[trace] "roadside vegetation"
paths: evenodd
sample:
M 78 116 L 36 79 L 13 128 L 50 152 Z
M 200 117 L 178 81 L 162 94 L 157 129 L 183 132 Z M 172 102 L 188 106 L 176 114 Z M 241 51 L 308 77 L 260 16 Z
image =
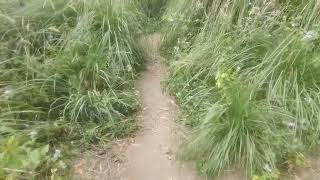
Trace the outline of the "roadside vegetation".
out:
M 162 29 L 162 53 L 166 58 L 169 73 L 165 83 L 168 90 L 176 97 L 178 104 L 182 107 L 183 121 L 191 130 L 179 153 L 180 158 L 194 162 L 203 175 L 216 176 L 230 168 L 244 170 L 249 178 L 256 180 L 267 180 L 278 179 L 284 171 L 291 173 L 297 167 L 307 165 L 309 156 L 319 145 L 320 127 L 320 0 L 314 0 L 117 0 L 0 0 L 0 179 L 70 179 L 69 173 L 74 155 L 94 144 L 102 145 L 116 138 L 128 136 L 137 129 L 134 114 L 139 108 L 134 82 L 139 70 L 143 69 L 143 59 L 139 39 L 142 34 Z
M 163 35 L 162 54 L 167 57 L 167 62 L 169 66 L 169 75 L 166 81 L 167 88 L 175 95 L 178 102 L 182 108 L 185 119 L 183 122 L 191 128 L 193 132 L 187 139 L 181 150 L 180 156 L 185 159 L 195 161 L 201 173 L 211 176 L 219 175 L 228 168 L 237 168 L 247 171 L 247 176 L 255 180 L 278 179 L 282 171 L 292 171 L 296 167 L 306 165 L 308 154 L 318 146 L 320 134 L 320 53 L 320 41 L 319 37 L 320 29 L 320 2 L 316 0 L 305 1 L 285 0 L 267 0 L 263 1 L 253 0 L 219 1 L 207 0 L 169 0 L 162 18 L 165 22 L 162 31 Z
M 160 28 L 161 29 L 163 21 L 161 20 L 163 12 L 165 11 L 165 8 L 168 0 L 136 0 L 138 5 L 139 10 L 143 13 L 145 17 L 146 17 L 142 23 L 144 33 L 148 33 L 159 32 Z
M 139 69 L 143 68 L 143 62 L 141 50 L 137 42 L 139 35 L 143 30 L 141 24 L 146 17 L 139 9 L 136 1 L 126 0 L 58 0 L 54 1 L 48 0 L 0 0 L 0 136 L 0 179 L 68 179 L 66 175 L 70 166 L 70 157 L 77 149 L 88 147 L 93 143 L 103 143 L 113 138 L 126 136 L 135 130 L 137 126 L 132 115 L 138 109 L 139 105 L 133 83 Z

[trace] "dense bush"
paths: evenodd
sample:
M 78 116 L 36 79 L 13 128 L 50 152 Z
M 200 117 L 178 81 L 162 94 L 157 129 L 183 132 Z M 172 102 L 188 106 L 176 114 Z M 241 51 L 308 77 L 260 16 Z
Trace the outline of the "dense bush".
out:
M 135 124 L 130 116 L 137 109 L 138 104 L 133 84 L 136 73 L 142 66 L 141 52 L 137 42 L 137 37 L 140 30 L 141 14 L 133 1 L 125 0 L 118 1 L 108 0 L 96 0 L 92 1 L 78 0 L 64 0 L 52 1 L 43 0 L 9 1 L 1 0 L 0 5 L 0 32 L 1 36 L 0 49 L 0 179 L 9 178 L 13 179 L 45 177 L 55 179 L 64 171 L 66 165 L 62 158 L 68 153 L 63 148 L 68 149 L 69 142 L 80 141 L 82 145 L 106 139 L 103 137 L 116 137 L 123 136 L 134 130 Z
M 174 63 L 171 62 L 167 86 L 175 94 L 187 117 L 186 123 L 194 128 L 195 133 L 188 138 L 186 145 L 182 152 L 182 156 L 187 159 L 195 160 L 202 172 L 211 175 L 217 175 L 224 169 L 229 167 L 240 166 L 248 171 L 248 175 L 256 178 L 267 179 L 277 178 L 279 174 L 278 169 L 284 164 L 290 167 L 304 164 L 305 153 L 319 143 L 320 117 L 319 80 L 319 19 L 320 11 L 319 1 L 251 1 L 247 0 L 231 1 L 180 1 L 172 0 L 164 16 L 168 20 L 164 29 L 164 41 L 162 49 L 164 54 L 169 54 Z M 197 9 L 191 4 L 198 4 Z M 181 18 L 168 19 L 176 16 Z

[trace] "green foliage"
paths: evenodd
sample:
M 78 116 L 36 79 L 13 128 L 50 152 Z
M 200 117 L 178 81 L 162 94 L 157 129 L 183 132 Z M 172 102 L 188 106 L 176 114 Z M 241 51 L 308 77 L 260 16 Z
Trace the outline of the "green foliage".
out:
M 12 1 L 0 0 L 0 31 L 1 37 L 0 50 L 0 147 L 5 146 L 0 151 L 0 179 L 7 178 L 19 179 L 23 176 L 33 178 L 40 179 L 44 176 L 48 178 L 57 178 L 64 173 L 65 161 L 52 161 L 50 153 L 55 153 L 53 149 L 64 146 L 63 144 L 70 141 L 79 141 L 81 145 L 87 145 L 115 137 L 122 137 L 132 132 L 136 127 L 135 122 L 131 116 L 137 109 L 139 105 L 133 84 L 136 74 L 143 66 L 141 51 L 137 41 L 138 36 L 141 31 L 141 21 L 143 17 L 139 11 L 135 2 L 127 0 L 116 1 L 112 0 L 105 1 L 101 0 L 88 1 L 82 0 L 60 0 Z M 34 136 L 32 140 L 28 139 L 30 135 Z
M 140 9 L 148 18 L 155 19 L 160 18 L 162 14 L 164 8 L 168 0 L 137 0 L 137 3 Z
M 182 151 L 182 158 L 196 161 L 202 172 L 211 175 L 216 175 L 226 168 L 240 166 L 248 171 L 248 175 L 259 179 L 277 179 L 279 175 L 277 169 L 285 163 L 288 168 L 293 165 L 303 165 L 304 159 L 301 155 L 319 143 L 319 112 L 320 108 L 319 93 L 319 1 L 248 1 L 244 0 L 234 1 L 176 1 L 172 0 L 163 18 L 175 17 L 177 11 L 181 18 L 177 21 L 168 21 L 164 30 L 164 41 L 162 49 L 175 62 L 170 62 L 169 76 L 167 80 L 167 88 L 176 95 L 178 102 L 182 107 L 186 119 L 185 123 L 192 126 L 194 132 L 188 139 Z M 192 3 L 202 4 L 198 14 Z
M 275 155 L 273 152 L 277 145 L 277 141 L 285 142 L 285 138 L 289 138 L 292 133 L 285 134 L 281 131 L 282 123 L 294 119 L 279 108 L 275 107 L 271 107 L 263 100 L 258 101 L 256 96 L 250 88 L 237 84 L 231 84 L 221 90 L 221 99 L 212 105 L 205 117 L 195 129 L 186 146 L 182 149 L 183 155 L 189 159 L 201 160 L 200 162 L 201 171 L 211 175 L 222 172 L 224 168 L 234 165 L 236 163 L 243 167 L 249 168 L 249 172 L 253 172 L 254 170 L 258 170 L 268 164 L 274 169 L 275 165 Z
M 205 10 L 206 4 L 201 1 L 197 1 L 181 0 L 182 1 L 174 0 L 169 0 L 167 6 L 167 8 L 163 16 L 164 25 L 163 30 L 163 37 L 162 48 L 161 50 L 165 56 L 170 56 L 175 55 L 177 59 L 181 56 L 181 52 L 189 49 L 191 44 L 194 40 L 195 36 L 199 33 L 200 29 L 203 25 L 203 20 L 205 19 L 206 9 Z
M 1 148 L 0 152 L 0 177 L 5 177 L 8 173 L 9 175 L 8 179 L 14 179 L 23 177 L 22 174 L 28 174 L 26 175 L 37 176 L 33 172 L 46 160 L 49 149 L 49 145 L 45 145 L 43 146 L 37 147 L 34 140 L 30 140 L 21 145 L 18 138 L 12 136 L 6 140 Z

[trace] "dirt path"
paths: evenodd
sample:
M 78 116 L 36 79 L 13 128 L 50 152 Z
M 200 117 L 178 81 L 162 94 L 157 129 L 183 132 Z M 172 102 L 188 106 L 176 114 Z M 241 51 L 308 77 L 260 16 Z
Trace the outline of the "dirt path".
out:
M 198 177 L 196 171 L 190 164 L 180 163 L 175 159 L 176 149 L 181 140 L 183 129 L 174 122 L 178 113 L 178 108 L 171 97 L 162 91 L 161 82 L 164 78 L 166 73 L 165 68 L 160 62 L 161 58 L 159 54 L 160 38 L 160 34 L 154 34 L 143 38 L 142 43 L 144 45 L 146 64 L 147 68 L 141 75 L 137 84 L 142 104 L 142 110 L 138 115 L 138 119 L 142 128 L 134 138 L 116 141 L 113 146 L 113 153 L 102 147 L 104 153 L 99 153 L 100 150 L 95 150 L 91 153 L 85 154 L 81 154 L 79 159 L 74 166 L 75 179 L 104 180 L 206 180 L 214 178 Z M 280 179 L 289 180 L 316 180 L 320 179 L 319 170 L 320 162 L 316 157 L 308 167 L 295 169 L 294 175 L 282 174 Z M 222 175 L 213 179 L 222 180 L 246 180 L 245 175 L 242 171 L 236 170 L 226 170 Z
M 176 106 L 170 96 L 163 93 L 161 86 L 161 82 L 164 78 L 165 72 L 164 66 L 160 62 L 159 48 L 160 44 L 160 34 L 154 34 L 144 38 L 143 41 L 144 47 L 146 54 L 146 63 L 147 69 L 142 74 L 138 82 L 138 88 L 142 101 L 142 106 L 143 110 L 139 113 L 139 119 L 142 126 L 142 131 L 134 139 L 132 144 L 128 146 L 125 154 L 126 160 L 123 171 L 120 174 L 121 180 L 197 180 L 200 179 L 196 176 L 196 172 L 189 166 L 178 163 L 175 159 L 175 153 L 177 144 L 179 144 L 179 129 L 174 120 L 177 114 L 178 114 Z
M 165 67 L 160 63 L 161 59 L 159 52 L 160 44 L 160 34 L 153 34 L 143 38 L 142 42 L 145 54 L 146 64 L 146 70 L 143 71 L 137 82 L 137 87 L 141 99 L 142 109 L 138 114 L 138 120 L 141 128 L 135 138 L 116 141 L 113 146 L 113 154 L 109 152 L 103 155 L 97 155 L 100 153 L 91 153 L 81 155 L 79 160 L 75 164 L 74 168 L 77 179 L 112 180 L 200 180 L 194 168 L 188 164 L 181 164 L 175 158 L 177 147 L 181 141 L 182 133 L 182 129 L 175 123 L 175 119 L 178 114 L 178 109 L 171 97 L 162 91 L 161 81 L 165 78 Z
M 75 169 L 78 179 L 109 180 L 204 180 L 208 178 L 198 176 L 194 167 L 187 163 L 180 163 L 175 158 L 177 147 L 181 142 L 184 129 L 178 125 L 175 121 L 179 113 L 177 105 L 174 102 L 173 98 L 162 91 L 161 81 L 166 77 L 165 66 L 160 63 L 161 59 L 159 52 L 160 42 L 160 34 L 155 34 L 144 37 L 142 41 L 144 47 L 146 63 L 146 69 L 141 75 L 137 83 L 137 87 L 141 99 L 142 109 L 138 114 L 139 123 L 142 127 L 134 138 L 130 139 L 116 141 L 113 147 L 113 155 L 109 152 L 103 156 L 96 153 L 89 155 L 83 155 L 75 165 Z M 244 180 L 243 176 L 236 172 L 226 170 L 226 174 L 216 179 L 223 180 Z

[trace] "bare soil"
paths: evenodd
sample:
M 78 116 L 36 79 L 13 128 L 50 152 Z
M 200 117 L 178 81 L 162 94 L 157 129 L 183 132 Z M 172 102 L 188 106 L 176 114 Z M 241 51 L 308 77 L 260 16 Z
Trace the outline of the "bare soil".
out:
M 124 165 L 124 169 L 121 175 L 121 180 L 200 180 L 193 168 L 185 164 L 178 163 L 175 159 L 175 155 L 176 147 L 179 143 L 179 128 L 174 120 L 178 114 L 176 105 L 171 97 L 162 92 L 161 83 L 165 75 L 165 68 L 160 62 L 159 48 L 160 44 L 160 34 L 154 34 L 144 38 L 143 43 L 145 51 L 146 67 L 146 71 L 142 73 L 137 86 L 142 102 L 142 110 L 139 114 L 139 119 L 142 125 L 142 130 L 135 138 L 133 142 L 128 148 L 125 153 L 127 161 Z

